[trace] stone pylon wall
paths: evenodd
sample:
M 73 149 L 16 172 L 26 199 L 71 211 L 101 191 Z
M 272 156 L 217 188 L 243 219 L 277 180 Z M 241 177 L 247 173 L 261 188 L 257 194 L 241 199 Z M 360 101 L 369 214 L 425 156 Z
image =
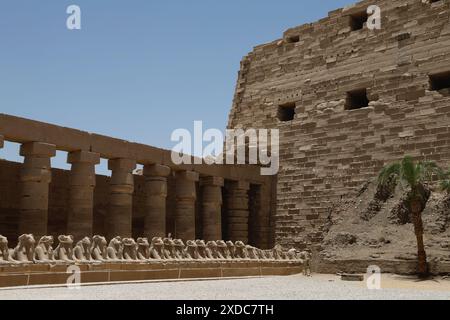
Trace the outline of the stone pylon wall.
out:
M 229 120 L 229 127 L 260 128 L 280 128 L 281 169 L 278 177 L 277 196 L 277 209 L 275 221 L 276 241 L 281 244 L 303 246 L 305 242 L 318 242 L 322 239 L 321 226 L 326 222 L 332 201 L 358 190 L 367 180 L 375 177 L 384 164 L 408 154 L 421 159 L 433 160 L 446 167 L 450 165 L 450 98 L 446 90 L 433 92 L 429 76 L 450 70 L 450 2 L 445 0 L 430 3 L 418 0 L 394 1 L 393 0 L 362 1 L 348 8 L 336 10 L 320 21 L 287 30 L 282 39 L 257 47 L 242 60 L 234 101 Z M 382 23 L 381 30 L 352 30 L 351 21 L 374 3 L 381 8 Z M 350 93 L 360 92 L 366 90 L 365 96 L 369 101 L 367 108 L 350 110 Z M 287 109 L 296 110 L 292 121 L 280 121 L 279 112 Z

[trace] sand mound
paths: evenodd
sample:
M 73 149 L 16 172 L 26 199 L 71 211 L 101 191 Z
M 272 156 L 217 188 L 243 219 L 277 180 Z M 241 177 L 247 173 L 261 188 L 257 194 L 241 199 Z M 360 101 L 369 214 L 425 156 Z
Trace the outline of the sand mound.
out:
M 408 209 L 403 203 L 408 193 L 400 187 L 392 190 L 381 190 L 372 182 L 367 182 L 356 197 L 342 200 L 334 204 L 329 223 L 326 227 L 326 233 L 323 245 L 322 257 L 329 259 L 368 259 L 368 258 L 413 260 L 417 259 L 416 240 Z M 424 238 L 429 260 L 450 261 L 450 199 L 448 195 L 435 190 L 430 190 L 427 194 L 428 200 L 423 215 L 425 233 Z

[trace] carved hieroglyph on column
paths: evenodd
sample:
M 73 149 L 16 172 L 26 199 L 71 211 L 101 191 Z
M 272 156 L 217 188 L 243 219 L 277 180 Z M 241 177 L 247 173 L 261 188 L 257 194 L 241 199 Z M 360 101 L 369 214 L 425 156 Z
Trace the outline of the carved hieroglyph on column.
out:
M 154 237 L 166 237 L 166 209 L 167 187 L 167 178 L 170 173 L 170 167 L 159 165 L 153 164 L 155 165 L 144 165 L 145 187 L 146 198 L 145 207 L 144 235 L 150 239 Z
M 93 236 L 93 218 L 94 196 L 94 189 L 96 184 L 95 165 L 100 163 L 100 154 L 84 151 L 70 152 L 67 161 L 72 165 L 70 174 L 69 209 L 67 230 L 68 234 L 73 235 L 76 241 L 81 240 L 84 236 Z
M 115 159 L 113 160 L 109 160 L 108 166 L 112 173 L 110 184 L 110 188 L 109 211 L 107 221 L 107 229 L 108 237 L 112 239 L 117 236 L 128 238 L 132 236 L 132 210 L 134 186 L 134 178 L 132 173 L 136 166 L 136 161 L 128 159 Z
M 196 190 L 196 183 L 199 179 L 198 173 L 189 171 L 176 172 L 176 203 L 175 226 L 175 231 L 176 237 L 185 241 L 194 239 L 196 238 L 195 227 L 195 212 Z
M 37 239 L 47 234 L 49 191 L 49 185 L 51 181 L 51 158 L 55 156 L 56 152 L 55 145 L 37 142 L 23 143 L 19 154 L 25 158 L 20 174 L 21 186 L 20 211 L 19 234 L 33 234 Z
M 206 177 L 201 179 L 202 193 L 202 215 L 203 237 L 204 241 L 217 241 L 218 239 L 222 239 L 222 224 L 221 220 L 222 216 L 221 214 L 222 202 L 222 188 L 224 185 L 224 179 L 217 177 Z
M 248 205 L 249 201 L 248 196 L 248 192 L 250 187 L 249 183 L 243 182 L 232 182 L 229 187 L 228 197 L 227 202 L 227 212 L 228 216 L 227 218 L 228 224 L 227 228 L 230 240 L 235 242 L 236 241 L 241 241 L 247 244 L 248 242 L 248 233 L 249 211 Z

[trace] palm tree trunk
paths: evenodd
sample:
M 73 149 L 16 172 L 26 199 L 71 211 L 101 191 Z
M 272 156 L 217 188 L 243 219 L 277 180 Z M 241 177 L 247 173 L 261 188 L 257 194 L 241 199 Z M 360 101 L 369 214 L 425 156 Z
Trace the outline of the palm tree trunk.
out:
M 411 208 L 414 227 L 417 241 L 418 257 L 418 272 L 420 277 L 424 277 L 428 276 L 428 271 L 427 257 L 424 244 L 423 235 L 424 232 L 423 227 L 423 223 L 421 215 L 422 210 L 422 206 L 420 200 L 421 199 L 414 199 L 411 204 Z

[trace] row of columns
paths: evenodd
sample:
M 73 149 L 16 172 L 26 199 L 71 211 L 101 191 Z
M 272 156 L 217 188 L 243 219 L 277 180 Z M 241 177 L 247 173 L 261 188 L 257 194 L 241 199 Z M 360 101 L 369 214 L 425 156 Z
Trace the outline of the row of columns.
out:
M 196 201 L 197 194 L 196 190 L 197 182 L 202 188 L 202 213 L 203 237 L 206 241 L 222 239 L 222 189 L 224 185 L 224 179 L 219 177 L 199 177 L 198 173 L 190 171 L 180 171 L 175 173 L 176 187 L 175 224 L 175 237 L 185 240 L 196 239 L 195 223 Z M 21 144 L 20 153 L 24 160 L 20 175 L 21 186 L 19 234 L 32 233 L 37 237 L 47 234 L 49 187 L 51 180 L 51 158 L 56 155 L 56 146 L 51 144 L 35 142 Z M 100 163 L 100 154 L 86 151 L 69 152 L 67 161 L 71 164 L 69 187 L 67 232 L 78 239 L 93 233 L 94 191 L 96 184 L 95 166 Z M 132 237 L 132 228 L 134 181 L 133 172 L 136 168 L 136 161 L 128 159 L 110 159 L 107 166 L 112 172 L 110 183 L 109 211 L 106 222 L 107 237 Z M 168 188 L 167 184 L 171 169 L 165 165 L 144 165 L 145 191 L 146 198 L 145 207 L 144 233 L 150 237 L 157 236 L 166 237 L 166 204 Z M 230 185 L 229 196 L 227 200 L 229 240 L 248 242 L 248 220 L 249 216 L 248 199 L 249 183 L 235 182 Z M 0 135 L 0 148 L 3 147 L 4 137 Z

